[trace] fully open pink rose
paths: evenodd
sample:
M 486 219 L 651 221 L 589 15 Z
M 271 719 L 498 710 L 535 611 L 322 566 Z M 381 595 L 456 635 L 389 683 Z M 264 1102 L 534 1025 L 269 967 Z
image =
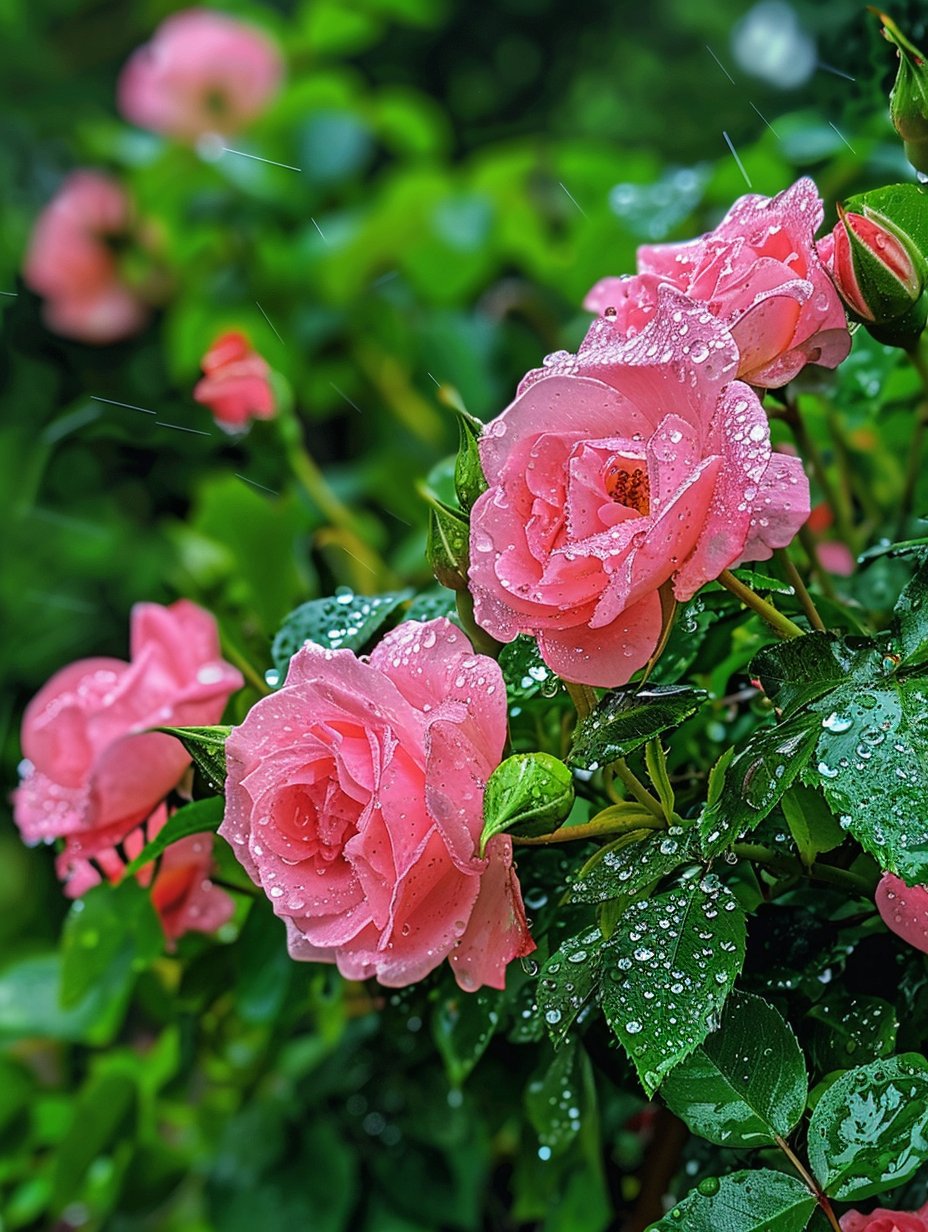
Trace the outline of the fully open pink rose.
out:
M 866 1215 L 853 1211 L 848 1212 L 839 1219 L 842 1232 L 928 1232 L 928 1202 L 918 1212 L 907 1212 L 891 1211 L 884 1208 L 878 1208 Z
M 61 335 L 96 344 L 109 344 L 137 332 L 147 321 L 148 309 L 120 280 L 116 258 L 109 241 L 123 237 L 130 228 L 130 202 L 123 188 L 109 177 L 85 169 L 70 174 L 51 203 L 42 211 L 33 228 L 22 272 L 27 285 L 46 298 L 42 314 L 49 328 Z
M 776 388 L 792 380 L 807 362 L 834 368 L 849 354 L 850 340 L 843 305 L 817 255 L 813 237 L 825 214 L 814 183 L 805 177 L 772 199 L 749 193 L 738 200 L 716 229 L 691 242 L 640 247 L 637 256 L 638 275 L 627 278 L 604 278 L 591 289 L 584 303 L 588 310 L 612 316 L 626 335 L 636 334 L 655 316 L 660 285 L 670 284 L 705 306 L 729 328 L 739 349 L 738 378 L 756 386 Z
M 136 878 L 142 886 L 151 886 L 151 901 L 157 912 L 167 939 L 172 942 L 189 931 L 214 932 L 234 915 L 235 905 L 231 897 L 209 880 L 212 869 L 213 834 L 205 833 L 187 836 L 168 846 L 161 857 L 153 880 L 154 864 L 147 865 L 136 873 Z M 80 897 L 105 877 L 113 883 L 122 878 L 127 864 L 141 853 L 147 843 L 153 840 L 167 822 L 169 812 L 162 803 L 145 823 L 132 831 L 123 841 L 121 852 L 114 847 L 98 850 L 91 859 L 68 859 L 66 851 L 59 859 L 59 870 L 65 881 L 64 892 L 71 898 Z
M 375 977 L 384 985 L 397 988 L 419 980 L 448 957 L 461 988 L 504 987 L 506 964 L 532 950 L 508 835 L 494 836 L 483 859 L 477 858 L 485 783 L 501 757 L 506 731 L 506 689 L 496 662 L 473 653 L 464 635 L 445 619 L 405 623 L 386 636 L 365 663 L 348 650 L 331 651 L 309 643 L 292 658 L 284 687 L 257 703 L 227 741 L 226 813 L 220 831 L 287 924 L 290 952 L 296 959 L 335 962 L 347 978 Z
M 283 69 L 280 52 L 270 38 L 256 28 L 212 9 L 191 8 L 165 18 L 150 42 L 137 49 L 124 67 L 118 85 L 118 104 L 123 115 L 133 124 L 190 143 L 205 134 L 233 134 L 263 112 L 278 89 Z
M 478 623 L 504 643 L 522 633 L 536 636 L 543 659 L 565 679 L 609 687 L 625 683 L 653 654 L 661 629 L 660 586 L 669 581 L 678 600 L 689 599 L 701 585 L 740 561 L 765 559 L 790 540 L 809 514 L 809 487 L 798 459 L 771 452 L 767 419 L 753 389 L 733 379 L 739 356 L 730 335 L 706 309 L 669 288 L 660 288 L 657 316 L 631 340 L 606 318 L 594 323 L 576 356 L 561 352 L 523 379 L 514 402 L 488 426 L 480 442 L 480 454 L 489 487 L 472 509 L 470 580 Z
M 27 706 L 22 727 L 22 749 L 27 760 L 25 776 L 15 795 L 15 819 L 27 843 L 63 838 L 68 841 L 59 866 L 63 877 L 74 861 L 94 855 L 122 841 L 140 823 L 149 817 L 190 765 L 190 758 L 178 739 L 145 730 L 154 726 L 210 725 L 219 721 L 229 695 L 244 683 L 238 671 L 222 660 L 214 618 L 190 601 L 181 600 L 167 607 L 148 602 L 134 606 L 131 623 L 131 663 L 105 657 L 80 660 L 56 673 Z
M 879 913 L 887 927 L 918 950 L 928 953 L 928 887 L 920 884 L 910 888 L 900 877 L 885 871 L 876 889 L 875 900 Z
M 220 335 L 200 362 L 205 375 L 196 385 L 193 392 L 195 400 L 209 407 L 218 425 L 227 432 L 241 432 L 247 428 L 252 418 L 271 418 L 276 412 L 276 405 L 269 379 L 270 366 L 251 346 L 246 336 L 235 330 Z

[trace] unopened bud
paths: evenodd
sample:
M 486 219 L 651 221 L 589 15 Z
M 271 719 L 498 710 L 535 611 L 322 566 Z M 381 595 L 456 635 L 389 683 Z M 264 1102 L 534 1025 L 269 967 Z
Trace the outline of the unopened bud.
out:
M 870 7 L 883 24 L 882 35 L 898 49 L 899 69 L 890 97 L 890 114 L 894 127 L 903 141 L 906 156 L 914 168 L 923 175 L 928 174 L 928 57 L 906 38 L 890 18 L 878 10 Z

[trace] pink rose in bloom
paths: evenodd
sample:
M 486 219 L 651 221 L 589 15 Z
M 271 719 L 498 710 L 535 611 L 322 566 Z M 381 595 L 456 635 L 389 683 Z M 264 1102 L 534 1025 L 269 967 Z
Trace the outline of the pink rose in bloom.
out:
M 109 344 L 138 332 L 146 322 L 149 310 L 120 280 L 116 257 L 108 241 L 126 235 L 131 222 L 131 206 L 127 195 L 121 186 L 107 176 L 84 170 L 72 173 L 35 223 L 24 262 L 23 275 L 28 286 L 46 298 L 42 314 L 48 327 L 56 333 L 92 344 Z
M 479 446 L 488 486 L 472 509 L 470 581 L 477 621 L 498 640 L 509 642 L 520 632 L 533 635 L 548 666 L 568 680 L 610 687 L 626 683 L 654 652 L 661 628 L 660 586 L 669 581 L 677 598 L 684 601 L 725 569 L 740 562 L 768 558 L 775 547 L 786 546 L 809 514 L 809 487 L 799 459 L 771 452 L 767 418 L 753 389 L 734 379 L 739 357 L 731 336 L 707 310 L 669 288 L 660 288 L 658 315 L 632 339 L 606 317 L 593 324 L 577 355 L 559 352 L 521 382 L 514 402 L 487 427 Z
M 220 831 L 287 925 L 290 953 L 296 959 L 335 962 L 344 976 L 360 980 L 374 975 L 385 986 L 400 987 L 421 979 L 448 957 L 461 988 L 504 987 L 506 964 L 536 948 L 529 935 L 508 834 L 493 837 L 482 860 L 476 854 L 483 823 L 482 802 L 487 778 L 500 761 L 506 735 L 506 696 L 501 671 L 493 660 L 473 653 L 465 636 L 444 618 L 425 623 L 405 622 L 386 636 L 365 662 L 350 652 L 307 644 L 292 658 L 284 687 L 258 702 L 227 740 L 226 813 Z
M 928 953 L 928 889 L 923 885 L 909 887 L 900 877 L 885 871 L 878 885 L 875 894 L 875 903 L 881 917 L 888 928 L 918 950 Z
M 66 838 L 66 848 L 59 860 L 59 875 L 64 876 L 75 860 L 92 857 L 122 841 L 140 823 L 148 818 L 189 767 L 191 758 L 177 739 L 145 730 L 153 726 L 211 725 L 219 720 L 231 693 L 243 686 L 240 672 L 222 660 L 215 621 L 211 615 L 185 599 L 166 607 L 152 603 L 136 604 L 131 617 L 131 662 L 101 657 L 78 661 L 56 673 L 27 706 L 22 726 L 22 745 L 26 763 L 24 778 L 14 797 L 14 816 L 26 843 Z
M 172 942 L 189 931 L 214 932 L 231 918 L 236 907 L 231 897 L 209 880 L 212 867 L 213 834 L 205 833 L 187 836 L 168 846 L 162 856 L 152 885 L 153 864 L 142 868 L 135 875 L 141 886 L 151 885 L 151 901 L 159 916 L 166 938 Z M 120 880 L 126 867 L 162 829 L 168 818 L 167 806 L 161 805 L 144 824 L 131 832 L 122 843 L 122 855 L 114 846 L 96 852 L 92 862 L 84 858 L 68 861 L 66 852 L 59 860 L 59 869 L 65 880 L 65 893 L 72 898 L 80 897 L 101 880 L 101 872 L 113 883 Z
M 161 23 L 150 42 L 137 49 L 124 67 L 117 86 L 118 105 L 125 118 L 135 125 L 188 143 L 208 134 L 230 134 L 241 129 L 264 111 L 279 88 L 284 68 L 276 43 L 258 29 L 212 9 L 192 8 L 169 16 Z
M 928 1202 L 918 1212 L 901 1212 L 878 1208 L 866 1215 L 853 1211 L 848 1212 L 839 1219 L 842 1232 L 928 1232 Z
M 240 432 L 248 428 L 251 418 L 272 418 L 276 411 L 275 398 L 269 380 L 270 366 L 251 346 L 248 340 L 242 333 L 231 331 L 220 336 L 202 359 L 201 366 L 206 375 L 196 385 L 193 392 L 194 399 L 210 408 L 218 425 L 228 432 Z
M 850 339 L 843 305 L 819 259 L 813 237 L 825 214 L 814 183 L 805 177 L 772 199 L 749 193 L 738 200 L 716 229 L 691 242 L 640 247 L 637 254 L 638 276 L 602 279 L 589 292 L 583 305 L 591 311 L 612 316 L 626 335 L 636 335 L 655 316 L 660 285 L 672 285 L 701 304 L 729 328 L 740 353 L 737 377 L 757 387 L 778 388 L 794 378 L 807 362 L 834 368 L 850 353 Z

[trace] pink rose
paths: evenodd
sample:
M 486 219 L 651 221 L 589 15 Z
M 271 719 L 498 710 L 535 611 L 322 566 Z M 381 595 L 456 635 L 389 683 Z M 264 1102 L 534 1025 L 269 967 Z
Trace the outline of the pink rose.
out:
M 35 223 L 24 262 L 23 275 L 27 285 L 47 299 L 42 312 L 46 323 L 53 332 L 89 343 L 108 344 L 137 332 L 145 325 L 149 310 L 120 280 L 115 254 L 108 241 L 124 236 L 130 227 L 131 209 L 127 194 L 118 183 L 96 172 L 83 170 L 72 173 Z
M 189 767 L 190 757 L 177 739 L 145 730 L 153 726 L 209 725 L 219 721 L 230 694 L 244 684 L 238 671 L 222 660 L 215 621 L 208 613 L 189 601 L 181 600 L 167 607 L 151 603 L 136 604 L 131 615 L 131 662 L 101 657 L 78 661 L 56 673 L 27 706 L 22 727 L 22 748 L 27 761 L 24 778 L 14 797 L 14 816 L 26 843 L 66 838 L 66 847 L 59 860 L 59 875 L 64 876 L 75 860 L 91 857 L 121 841 L 141 822 L 148 818 Z
M 193 392 L 194 399 L 210 408 L 218 425 L 228 432 L 240 432 L 247 428 L 252 417 L 271 418 L 276 412 L 275 398 L 269 381 L 270 366 L 251 346 L 247 338 L 241 332 L 231 331 L 219 336 L 202 360 L 200 365 L 206 375 L 196 385 Z
M 229 134 L 237 131 L 264 112 L 279 86 L 284 66 L 278 49 L 269 37 L 256 28 L 212 9 L 192 8 L 169 16 L 161 23 L 150 42 L 135 50 L 121 73 L 117 89 L 118 105 L 123 115 L 133 124 L 182 141 L 193 142 L 207 133 Z
M 805 177 L 772 199 L 749 193 L 738 200 L 715 230 L 687 243 L 639 247 L 637 277 L 604 278 L 592 288 L 583 304 L 589 310 L 613 317 L 628 336 L 640 332 L 657 310 L 657 288 L 669 284 L 703 305 L 730 329 L 740 354 L 737 377 L 753 385 L 775 389 L 793 379 L 807 362 L 834 368 L 849 354 L 850 340 L 844 308 L 816 252 L 813 236 L 825 216 L 814 182 Z
M 875 903 L 881 917 L 888 928 L 918 950 L 928 953 L 928 887 L 921 885 L 910 887 L 899 877 L 889 872 L 884 872 L 875 892 Z
M 336 962 L 343 975 L 356 980 L 374 976 L 385 986 L 400 987 L 421 979 L 448 957 L 461 988 L 504 987 L 506 964 L 533 950 L 507 835 L 493 837 L 483 860 L 476 853 L 483 822 L 482 803 L 486 780 L 500 760 L 506 736 L 506 696 L 501 671 L 493 660 L 473 653 L 464 635 L 443 618 L 426 623 L 406 622 L 387 635 L 365 662 L 346 650 L 327 650 L 308 643 L 292 658 L 284 687 L 257 703 L 228 739 L 226 814 L 220 830 L 256 884 L 262 887 L 287 925 L 290 953 L 296 959 Z
M 839 1219 L 842 1232 L 928 1232 L 928 1202 L 918 1212 L 900 1212 L 879 1208 L 866 1215 L 853 1211 L 848 1212 Z
M 231 918 L 236 907 L 231 897 L 208 879 L 212 869 L 213 834 L 204 833 L 187 836 L 168 846 L 161 857 L 157 872 L 152 883 L 153 865 L 148 865 L 136 872 L 136 878 L 142 886 L 151 885 L 151 901 L 159 916 L 166 938 L 172 942 L 189 931 L 214 932 Z M 145 823 L 132 831 L 123 841 L 121 854 L 114 846 L 96 852 L 91 860 L 82 858 L 68 861 L 65 853 L 59 860 L 60 871 L 65 880 L 65 892 L 70 899 L 80 897 L 101 881 L 101 872 L 113 884 L 122 878 L 125 868 L 162 829 L 168 818 L 167 808 L 162 803 Z
M 669 581 L 678 600 L 688 599 L 705 583 L 740 561 L 764 559 L 789 542 L 809 513 L 809 486 L 798 459 L 771 452 L 767 420 L 755 391 L 734 379 L 739 356 L 729 333 L 703 308 L 668 287 L 660 288 L 657 315 L 630 340 L 606 317 L 594 323 L 576 356 L 561 351 L 522 381 L 514 402 L 488 426 L 480 442 L 480 454 L 489 487 L 472 509 L 470 581 L 477 621 L 498 640 L 509 642 L 519 633 L 534 635 L 546 662 L 565 679 L 609 687 L 623 684 L 652 656 L 662 627 L 659 588 Z

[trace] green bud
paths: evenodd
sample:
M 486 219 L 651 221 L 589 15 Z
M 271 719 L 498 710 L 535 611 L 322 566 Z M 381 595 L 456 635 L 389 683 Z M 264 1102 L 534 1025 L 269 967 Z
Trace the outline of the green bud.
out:
M 573 774 L 565 764 L 547 753 L 514 754 L 501 763 L 489 778 L 484 795 L 484 825 L 480 841 L 480 856 L 484 855 L 487 843 L 493 835 L 510 830 L 524 837 L 542 836 L 556 831 L 569 814 L 574 804 Z
M 465 517 L 442 502 L 436 500 L 430 503 L 430 514 L 426 553 L 429 564 L 437 580 L 442 586 L 455 591 L 466 590 L 468 579 L 469 553 L 469 524 Z
M 488 487 L 481 463 L 478 444 L 480 432 L 480 428 L 477 422 L 469 416 L 459 415 L 460 444 L 455 463 L 454 479 L 456 493 L 462 509 L 469 511 L 477 499 Z
M 903 141 L 906 157 L 919 174 L 928 175 L 928 57 L 906 38 L 889 17 L 871 6 L 871 10 L 883 24 L 882 35 L 898 49 L 899 69 L 890 97 L 890 114 L 894 127 Z

